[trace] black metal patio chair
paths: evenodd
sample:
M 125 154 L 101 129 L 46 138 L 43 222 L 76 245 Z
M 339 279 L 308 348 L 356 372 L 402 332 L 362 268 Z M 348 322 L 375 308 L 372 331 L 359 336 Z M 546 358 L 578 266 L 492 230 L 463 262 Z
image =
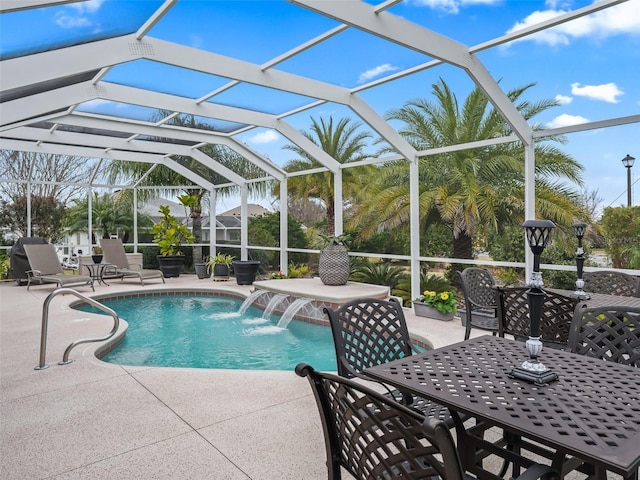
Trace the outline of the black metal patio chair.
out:
M 343 377 L 316 371 L 310 366 L 301 362 L 295 369 L 297 374 L 308 379 L 315 397 L 321 420 L 325 442 L 329 480 L 341 480 L 343 468 L 357 480 L 429 479 L 460 480 L 471 478 L 463 470 L 457 449 L 448 427 L 442 420 L 422 415 L 363 385 Z M 537 478 L 556 479 L 560 477 L 550 467 L 534 464 L 520 478 L 532 479 Z
M 602 359 L 608 361 L 640 367 L 640 308 L 615 306 L 609 307 L 578 308 L 575 313 L 571 328 L 569 340 L 569 346 L 572 352 Z
M 545 295 L 541 313 L 540 326 L 540 332 L 544 346 L 559 349 L 567 349 L 570 327 L 578 300 L 579 299 L 551 291 L 545 291 Z M 512 335 L 516 340 L 524 341 L 528 339 L 530 331 L 530 322 L 527 287 L 496 287 L 499 322 L 499 336 Z
M 345 303 L 336 310 L 324 307 L 324 311 L 328 316 L 331 327 L 337 359 L 337 374 L 348 379 L 356 377 L 372 381 L 362 373 L 368 367 L 382 364 L 408 356 L 418 352 L 410 339 L 402 307 L 395 299 L 385 300 L 373 298 L 362 298 Z M 385 386 L 388 395 L 396 400 L 417 410 L 428 416 L 439 418 L 445 421 L 449 427 L 453 427 L 453 422 L 447 408 L 441 405 Z
M 469 338 L 472 327 L 492 332 L 494 336 L 499 331 L 497 306 L 495 292 L 495 279 L 489 270 L 483 268 L 469 267 L 458 273 L 460 278 L 464 296 L 466 321 L 465 340 Z
M 583 274 L 584 286 L 584 292 L 599 293 L 619 296 L 640 297 L 640 277 L 635 277 L 626 273 L 609 270 L 602 270 L 600 271 L 586 272 Z

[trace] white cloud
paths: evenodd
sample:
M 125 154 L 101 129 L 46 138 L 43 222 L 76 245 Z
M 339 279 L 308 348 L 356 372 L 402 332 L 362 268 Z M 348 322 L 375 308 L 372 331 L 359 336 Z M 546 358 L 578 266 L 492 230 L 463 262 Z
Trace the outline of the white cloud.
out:
M 278 140 L 279 138 L 278 134 L 272 130 L 265 130 L 267 131 L 260 132 L 252 136 L 247 138 L 248 141 L 255 144 L 262 144 L 271 143 Z
M 548 123 L 548 128 L 557 128 L 574 125 L 585 123 L 587 123 L 589 120 L 581 116 L 577 115 L 561 114 Z
M 557 101 L 559 105 L 566 105 L 571 103 L 573 99 L 572 97 L 559 94 L 558 93 L 555 97 L 556 103 Z
M 398 70 L 398 67 L 395 67 L 389 64 L 383 64 L 368 70 L 361 74 L 358 80 L 359 83 L 363 83 L 381 75 L 384 73 Z
M 460 7 L 463 7 L 467 5 L 482 4 L 489 5 L 501 3 L 503 0 L 413 0 L 413 3 L 419 6 L 426 6 L 433 9 L 443 11 L 447 13 L 454 14 L 459 13 Z
M 83 27 L 88 27 L 92 24 L 90 20 L 85 17 L 79 16 L 72 16 L 67 14 L 63 12 L 58 12 L 55 17 L 56 24 L 62 28 L 67 29 Z
M 68 5 L 69 9 L 58 11 L 55 15 L 55 21 L 57 25 L 64 29 L 79 28 L 84 28 L 94 26 L 94 30 L 100 30 L 89 17 L 90 16 L 99 10 L 104 0 L 90 0 L 88 1 L 72 3 Z
M 590 85 L 580 86 L 580 83 L 571 83 L 572 88 L 571 93 L 577 96 L 583 96 L 595 100 L 601 100 L 610 103 L 618 103 L 619 101 L 617 97 L 624 94 L 615 83 L 610 83 L 599 85 Z
M 104 0 L 87 0 L 89 1 L 78 2 L 69 4 L 69 7 L 73 8 L 79 12 L 84 13 L 94 13 L 99 10 Z
M 591 39 L 604 38 L 621 34 L 637 35 L 640 30 L 640 1 L 631 1 L 582 17 L 516 41 L 530 40 L 540 43 L 551 45 L 568 45 L 571 40 L 585 37 Z M 511 33 L 566 13 L 568 10 L 556 9 L 557 2 L 551 1 L 546 4 L 552 8 L 546 10 L 534 12 L 516 24 L 506 32 Z

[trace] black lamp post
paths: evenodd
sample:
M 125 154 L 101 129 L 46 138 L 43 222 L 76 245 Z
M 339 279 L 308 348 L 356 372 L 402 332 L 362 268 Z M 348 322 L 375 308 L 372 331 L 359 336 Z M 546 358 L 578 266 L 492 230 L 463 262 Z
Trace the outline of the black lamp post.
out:
M 511 377 L 521 379 L 539 385 L 544 385 L 558 379 L 558 375 L 545 367 L 542 363 L 538 361 L 538 357 L 542 350 L 542 343 L 540 339 L 540 322 L 545 293 L 543 287 L 542 275 L 540 271 L 540 256 L 548 243 L 552 229 L 556 227 L 550 220 L 528 220 L 521 225 L 525 228 L 528 243 L 534 255 L 534 263 L 532 276 L 527 293 L 528 297 L 530 320 L 530 336 L 526 343 L 526 347 L 529 354 L 529 359 L 525 360 L 520 367 L 515 367 L 510 374 Z
M 583 277 L 583 269 L 585 258 L 584 251 L 582 245 L 582 240 L 586 230 L 587 224 L 582 222 L 576 222 L 572 225 L 575 235 L 578 240 L 578 246 L 576 252 L 577 275 L 576 290 L 574 293 L 580 299 L 587 299 L 591 297 L 583 291 L 584 284 Z
M 631 168 L 634 164 L 635 158 L 627 154 L 625 158 L 622 159 L 622 161 L 627 170 L 627 206 L 630 207 L 632 206 L 631 193 Z

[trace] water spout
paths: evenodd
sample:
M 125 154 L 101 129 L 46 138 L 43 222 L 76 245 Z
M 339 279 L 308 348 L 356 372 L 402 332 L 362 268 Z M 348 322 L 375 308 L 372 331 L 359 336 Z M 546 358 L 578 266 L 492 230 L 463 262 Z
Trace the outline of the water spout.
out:
M 286 294 L 275 294 L 270 300 L 262 316 L 262 318 L 269 318 L 278 304 L 282 301 L 288 297 L 288 295 Z
M 298 311 L 306 305 L 312 302 L 312 300 L 307 298 L 302 297 L 297 299 L 289 305 L 281 317 L 281 318 L 276 326 L 281 328 L 286 329 L 288 325 Z
M 266 290 L 256 290 L 250 294 L 244 301 L 240 307 L 239 314 L 245 313 L 248 308 L 260 297 L 270 292 Z

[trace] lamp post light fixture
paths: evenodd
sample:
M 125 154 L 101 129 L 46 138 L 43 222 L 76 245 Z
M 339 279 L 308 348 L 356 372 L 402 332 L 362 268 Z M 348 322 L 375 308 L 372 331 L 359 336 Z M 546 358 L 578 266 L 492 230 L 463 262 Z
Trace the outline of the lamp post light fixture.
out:
M 622 160 L 623 164 L 627 170 L 627 206 L 630 207 L 632 206 L 631 193 L 631 169 L 634 164 L 635 158 L 627 154 Z
M 543 345 L 540 339 L 540 322 L 545 293 L 543 287 L 542 275 L 540 271 L 540 257 L 549 242 L 551 232 L 556 225 L 548 220 L 527 220 L 522 225 L 525 229 L 528 243 L 534 256 L 534 263 L 532 275 L 527 293 L 528 297 L 530 321 L 530 335 L 525 344 L 530 357 L 522 363 L 520 367 L 514 367 L 509 376 L 539 385 L 545 385 L 558 379 L 558 375 L 538 361 Z
M 582 246 L 582 240 L 586 230 L 587 224 L 582 222 L 576 222 L 572 225 L 575 235 L 578 240 L 578 246 L 576 252 L 577 278 L 576 285 L 576 291 L 573 293 L 580 299 L 590 299 L 589 295 L 583 291 L 584 284 L 583 275 L 583 270 L 585 258 L 584 250 Z

